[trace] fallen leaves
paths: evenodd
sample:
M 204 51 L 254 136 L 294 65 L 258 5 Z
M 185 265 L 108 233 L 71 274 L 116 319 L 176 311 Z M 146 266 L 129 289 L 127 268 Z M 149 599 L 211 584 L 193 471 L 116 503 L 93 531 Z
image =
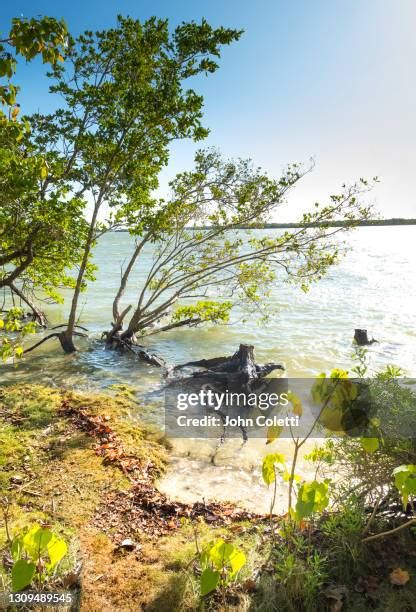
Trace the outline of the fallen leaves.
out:
M 177 529 L 181 523 L 180 518 L 203 518 L 206 522 L 227 525 L 237 521 L 265 519 L 264 517 L 236 509 L 234 505 L 225 503 L 213 503 L 207 504 L 200 502 L 189 504 L 171 501 L 156 489 L 153 482 L 157 472 L 151 461 L 143 461 L 133 455 L 127 455 L 122 444 L 109 424 L 109 417 L 90 414 L 86 409 L 73 407 L 65 398 L 62 402 L 60 411 L 65 417 L 70 418 L 75 426 L 95 439 L 94 452 L 103 458 L 103 464 L 112 464 L 121 469 L 133 485 L 129 491 L 119 491 L 111 493 L 97 509 L 94 524 L 108 534 L 121 548 L 129 549 L 121 544 L 137 533 L 144 533 L 151 537 L 158 537 Z
M 150 483 L 136 483 L 130 491 L 119 491 L 110 493 L 98 510 L 94 521 L 94 525 L 105 532 L 117 543 L 130 536 L 140 533 L 152 538 L 156 538 L 170 533 L 181 526 L 181 518 L 196 519 L 202 518 L 211 524 L 230 525 L 234 522 L 246 520 L 261 520 L 266 518 L 247 512 L 239 510 L 230 504 L 222 503 L 207 503 L 199 502 L 192 504 L 177 502 L 171 500 L 161 493 Z
M 109 419 L 108 415 L 92 415 L 87 410 L 73 407 L 65 398 L 62 402 L 60 412 L 71 419 L 75 426 L 98 441 L 93 447 L 94 452 L 98 455 L 103 457 L 103 462 L 105 465 L 114 464 L 122 470 L 125 475 L 129 476 L 132 482 L 146 481 L 152 478 L 156 470 L 151 461 L 143 462 L 134 456 L 126 454 L 122 444 L 108 423 Z
M 390 583 L 396 586 L 403 586 L 410 580 L 410 576 L 408 571 L 407 570 L 403 570 L 400 567 L 394 568 L 390 574 Z

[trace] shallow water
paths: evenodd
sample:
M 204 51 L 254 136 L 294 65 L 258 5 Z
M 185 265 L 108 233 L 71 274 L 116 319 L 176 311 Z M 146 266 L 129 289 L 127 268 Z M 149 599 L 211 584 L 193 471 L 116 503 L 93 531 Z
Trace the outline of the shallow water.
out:
M 175 331 L 149 338 L 148 344 L 169 362 L 175 364 L 205 357 L 232 354 L 241 342 L 255 345 L 257 362 L 274 361 L 283 364 L 289 377 L 312 377 L 336 367 L 350 369 L 354 328 L 363 327 L 380 342 L 369 348 L 370 363 L 374 371 L 390 363 L 398 365 L 410 376 L 416 376 L 416 226 L 403 227 L 360 228 L 349 236 L 349 250 L 343 261 L 305 295 L 297 288 L 278 283 L 273 289 L 271 303 L 277 312 L 266 326 L 260 326 L 251 318 L 245 325 L 237 321 L 228 326 Z M 160 372 L 157 368 L 137 363 L 134 358 L 106 351 L 99 340 L 100 333 L 109 328 L 111 319 L 111 304 L 120 276 L 120 267 L 131 252 L 132 240 L 127 233 L 113 233 L 101 238 L 95 253 L 95 262 L 99 268 L 97 280 L 82 298 L 80 322 L 89 328 L 92 342 L 78 341 L 79 352 L 70 356 L 64 356 L 56 343 L 48 341 L 16 368 L 2 365 L 1 374 L 3 382 L 27 381 L 92 390 L 108 389 L 111 385 L 124 383 L 135 389 L 138 399 L 154 407 L 149 413 L 149 418 L 159 424 L 163 423 L 163 395 L 160 389 Z M 163 490 L 187 500 L 204 497 L 231 498 L 258 509 L 267 506 L 267 491 L 260 483 L 258 467 L 261 455 L 271 449 L 259 441 L 251 441 L 242 448 L 238 440 L 228 440 L 211 461 L 216 445 L 183 440 L 175 443 L 170 471 L 161 484 Z M 125 305 L 134 302 L 139 284 L 151 259 L 151 249 L 147 248 L 144 261 L 135 272 L 123 301 Z M 67 305 L 48 307 L 47 313 L 54 325 L 64 322 Z M 306 476 L 309 468 L 306 464 L 301 467 Z M 273 445 L 286 446 L 287 442 L 278 442 Z

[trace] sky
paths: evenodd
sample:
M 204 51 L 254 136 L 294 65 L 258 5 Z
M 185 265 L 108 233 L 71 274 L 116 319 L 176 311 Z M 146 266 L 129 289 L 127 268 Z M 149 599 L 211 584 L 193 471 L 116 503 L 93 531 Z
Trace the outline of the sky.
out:
M 241 40 L 224 49 L 217 74 L 196 79 L 191 85 L 205 98 L 205 124 L 212 131 L 203 145 L 185 141 L 173 144 L 170 164 L 161 175 L 161 190 L 177 172 L 191 167 L 195 150 L 201 146 L 216 146 L 228 157 L 248 157 L 276 178 L 288 162 L 307 162 L 312 157 L 315 161 L 314 171 L 306 176 L 292 194 L 281 220 L 294 221 L 316 201 L 325 201 L 331 193 L 339 193 L 341 185 L 365 177 L 379 176 L 380 182 L 370 196 L 382 217 L 416 217 L 416 199 L 414 186 L 416 130 L 416 84 L 415 80 L 416 38 L 414 31 L 416 4 L 414 0 L 85 0 L 63 0 L 59 3 L 49 0 L 16 0 L 1 8 L 0 32 L 6 32 L 13 16 L 49 15 L 65 19 L 73 36 L 86 29 L 101 29 L 114 26 L 118 13 L 142 19 L 155 15 L 169 20 L 173 27 L 183 21 L 206 19 L 214 26 L 222 25 L 245 30 Z M 55 103 L 47 91 L 48 85 L 41 62 L 28 66 L 20 65 L 16 81 L 22 88 L 20 99 L 24 112 L 52 110 Z

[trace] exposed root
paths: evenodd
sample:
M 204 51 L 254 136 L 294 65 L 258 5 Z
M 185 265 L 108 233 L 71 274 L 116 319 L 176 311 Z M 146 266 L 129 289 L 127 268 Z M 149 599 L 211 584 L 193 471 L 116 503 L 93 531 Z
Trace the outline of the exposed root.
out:
M 112 334 L 104 333 L 102 337 L 106 339 L 106 344 L 107 348 L 114 349 L 121 351 L 127 351 L 135 355 L 138 359 L 155 366 L 168 369 L 166 362 L 160 357 L 150 352 L 143 346 L 137 343 L 135 338 L 123 339 L 120 334 Z
M 277 369 L 284 370 L 283 366 L 273 363 L 269 363 L 261 365 L 255 363 L 254 356 L 254 347 L 250 345 L 241 344 L 237 352 L 230 357 L 222 357 L 185 363 L 174 368 L 176 370 L 186 367 L 192 366 L 206 369 L 203 371 L 194 372 L 192 376 L 199 379 L 208 380 L 226 383 L 228 389 L 237 388 L 248 388 L 260 379 Z

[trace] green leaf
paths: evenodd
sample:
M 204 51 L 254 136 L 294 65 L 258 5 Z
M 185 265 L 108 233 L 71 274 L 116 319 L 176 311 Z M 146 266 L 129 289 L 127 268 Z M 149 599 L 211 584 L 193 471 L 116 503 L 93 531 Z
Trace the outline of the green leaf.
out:
M 219 538 L 209 550 L 208 553 L 209 559 L 217 569 L 221 570 L 224 566 L 228 558 L 229 552 L 227 547 L 232 546 L 225 543 L 223 539 Z
M 29 585 L 32 581 L 34 577 L 36 569 L 36 565 L 23 559 L 19 559 L 13 566 L 11 574 L 12 576 L 12 590 L 16 592 L 21 590 Z
M 33 526 L 23 538 L 23 546 L 25 550 L 29 555 L 33 561 L 37 561 L 42 554 L 46 551 L 48 543 L 49 543 L 53 536 L 52 532 L 50 530 L 41 528 L 38 524 Z
M 401 495 L 404 508 L 406 508 L 410 496 L 416 495 L 416 465 L 409 464 L 407 465 L 403 465 L 398 467 L 393 470 L 393 474 L 396 486 L 398 490 Z
M 17 537 L 13 539 L 11 546 L 11 555 L 13 560 L 16 561 L 20 558 L 22 549 L 23 547 L 23 540 L 21 537 Z
M 379 447 L 379 442 L 378 438 L 361 438 L 361 444 L 364 450 L 367 452 L 371 453 L 376 451 Z
M 262 469 L 262 476 L 265 483 L 268 487 L 275 479 L 275 464 L 280 464 L 283 468 L 285 463 L 285 458 L 283 454 L 279 453 L 273 453 L 265 456 L 263 460 Z
M 24 350 L 22 346 L 16 346 L 15 349 L 15 356 L 19 358 L 23 355 Z
M 53 536 L 47 545 L 47 549 L 50 560 L 50 563 L 47 564 L 47 570 L 52 571 L 61 560 L 67 553 L 68 549 L 66 542 L 64 540 L 57 538 L 53 533 Z
M 200 579 L 200 583 L 201 595 L 204 596 L 216 589 L 218 585 L 220 578 L 220 573 L 211 569 L 212 568 L 208 567 L 202 573 Z
M 270 444 L 271 443 L 280 436 L 283 430 L 282 426 L 275 425 L 268 427 L 267 434 L 267 439 L 266 444 Z
M 40 176 L 42 180 L 46 179 L 48 175 L 48 168 L 46 164 L 43 164 L 41 167 L 40 172 Z
M 243 551 L 233 546 L 233 550 L 229 557 L 229 562 L 232 570 L 230 576 L 234 578 L 240 569 L 245 565 L 247 561 L 246 556 Z
M 313 481 L 309 483 L 305 483 L 299 488 L 296 506 L 295 509 L 295 516 L 298 521 L 300 521 L 308 517 L 317 512 L 321 512 L 329 505 L 328 488 L 328 484 L 325 482 L 320 483 L 316 481 Z

